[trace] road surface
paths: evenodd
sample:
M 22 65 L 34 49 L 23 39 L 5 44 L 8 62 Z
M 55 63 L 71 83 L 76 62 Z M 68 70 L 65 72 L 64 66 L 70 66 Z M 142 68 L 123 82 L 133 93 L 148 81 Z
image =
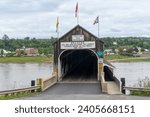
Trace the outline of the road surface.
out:
M 118 95 L 114 95 L 102 94 L 101 92 L 100 85 L 97 83 L 57 83 L 57 84 L 53 86 L 44 92 L 38 94 L 34 94 L 28 97 L 19 98 L 19 99 L 24 100 L 150 100 L 150 97 L 139 96 L 135 96 L 123 95 L 124 94 Z

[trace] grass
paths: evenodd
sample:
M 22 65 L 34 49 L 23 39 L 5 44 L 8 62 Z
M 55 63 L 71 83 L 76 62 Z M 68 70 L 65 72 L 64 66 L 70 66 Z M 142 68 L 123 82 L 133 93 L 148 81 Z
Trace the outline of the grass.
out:
M 148 77 L 146 77 L 146 78 L 138 81 L 138 83 L 133 86 L 137 87 L 141 87 L 150 88 L 150 78 Z M 145 96 L 150 96 L 150 91 L 146 91 L 137 90 L 133 91 L 130 91 L 131 96 L 132 95 Z
M 34 57 L 0 57 L 0 63 L 51 63 L 52 61 L 52 57 L 42 56 L 34 56 L 36 57 L 32 56 Z M 134 57 L 122 55 L 105 55 L 105 56 L 104 58 L 110 61 L 115 62 L 150 62 L 150 57 Z
M 118 55 L 113 54 L 115 55 L 105 55 L 105 57 L 108 61 L 109 60 L 121 59 L 132 58 L 130 56 Z
M 150 57 L 135 57 L 120 55 L 106 55 L 105 58 L 106 59 L 113 62 L 150 62 Z
M 0 63 L 41 63 L 46 62 L 44 63 L 48 62 L 48 63 L 52 62 L 52 57 L 42 56 L 36 56 L 34 57 L 0 57 Z
M 30 96 L 33 94 L 37 94 L 37 93 L 41 92 L 41 88 L 39 88 L 33 91 L 19 92 L 8 94 L 0 95 L 0 100 L 7 100 L 19 98 L 23 97 Z
M 6 95 L 0 96 L 0 100 L 7 100 L 19 98 L 29 96 L 33 94 L 34 93 L 16 93 L 18 94 L 10 95 Z
M 126 62 L 150 62 L 150 56 L 149 58 L 147 57 L 133 57 L 135 58 L 130 58 L 122 61 Z
M 131 95 L 144 96 L 150 96 L 150 91 L 131 91 L 130 93 Z

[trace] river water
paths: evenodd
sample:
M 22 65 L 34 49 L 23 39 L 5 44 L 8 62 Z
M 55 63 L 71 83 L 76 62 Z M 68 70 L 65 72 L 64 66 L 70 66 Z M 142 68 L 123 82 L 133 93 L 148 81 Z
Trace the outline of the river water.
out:
M 21 88 L 30 86 L 31 80 L 35 80 L 40 77 L 45 79 L 51 76 L 52 70 L 52 64 L 44 63 L 39 63 L 33 64 L 29 63 L 23 64 L 6 64 L 0 63 L 0 90 L 6 90 L 10 89 Z M 126 78 L 126 82 L 127 86 L 133 86 L 138 80 L 139 79 L 144 79 L 145 77 L 149 77 L 150 79 L 150 62 L 136 62 L 126 63 L 122 63 L 118 62 L 120 63 L 112 63 L 116 68 L 114 71 L 115 76 L 119 79 L 123 77 Z
M 45 79 L 51 76 L 52 70 L 52 64 L 44 63 L 33 64 L 29 63 L 23 64 L 6 64 L 0 63 L 0 90 L 5 90 L 19 88 L 27 87 L 31 85 L 31 80 L 35 80 L 40 77 Z
M 113 62 L 115 63 L 111 63 L 117 68 L 114 71 L 115 76 L 119 79 L 122 78 L 126 78 L 126 86 L 134 86 L 132 85 L 137 84 L 138 80 L 145 79 L 146 77 L 150 78 L 150 62 L 121 62 L 123 63 L 119 62 Z

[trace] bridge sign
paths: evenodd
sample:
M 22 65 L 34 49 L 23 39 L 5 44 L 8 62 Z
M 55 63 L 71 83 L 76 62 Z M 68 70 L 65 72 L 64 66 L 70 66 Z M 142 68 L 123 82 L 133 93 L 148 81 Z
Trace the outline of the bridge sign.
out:
M 61 49 L 88 49 L 91 48 L 89 49 L 95 48 L 95 41 L 86 41 L 80 42 L 81 41 L 77 42 L 61 42 Z
M 84 41 L 84 35 L 72 35 L 72 41 Z

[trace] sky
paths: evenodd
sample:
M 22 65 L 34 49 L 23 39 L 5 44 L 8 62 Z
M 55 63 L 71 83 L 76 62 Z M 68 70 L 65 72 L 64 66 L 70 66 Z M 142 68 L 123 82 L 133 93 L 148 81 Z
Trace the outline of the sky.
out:
M 71 29 L 77 25 L 77 18 L 75 18 L 75 10 L 76 4 L 78 1 L 79 19 L 79 25 L 80 25 L 92 33 L 97 36 L 98 34 L 98 25 L 92 25 L 97 16 L 99 16 L 99 27 L 100 37 L 150 37 L 150 0 L 77 0 L 20 0 L 0 0 L 0 39 L 5 33 L 11 38 L 23 38 L 28 36 L 32 38 L 44 38 L 57 37 L 56 28 L 56 23 L 57 15 L 59 18 L 59 35 L 60 37 Z

